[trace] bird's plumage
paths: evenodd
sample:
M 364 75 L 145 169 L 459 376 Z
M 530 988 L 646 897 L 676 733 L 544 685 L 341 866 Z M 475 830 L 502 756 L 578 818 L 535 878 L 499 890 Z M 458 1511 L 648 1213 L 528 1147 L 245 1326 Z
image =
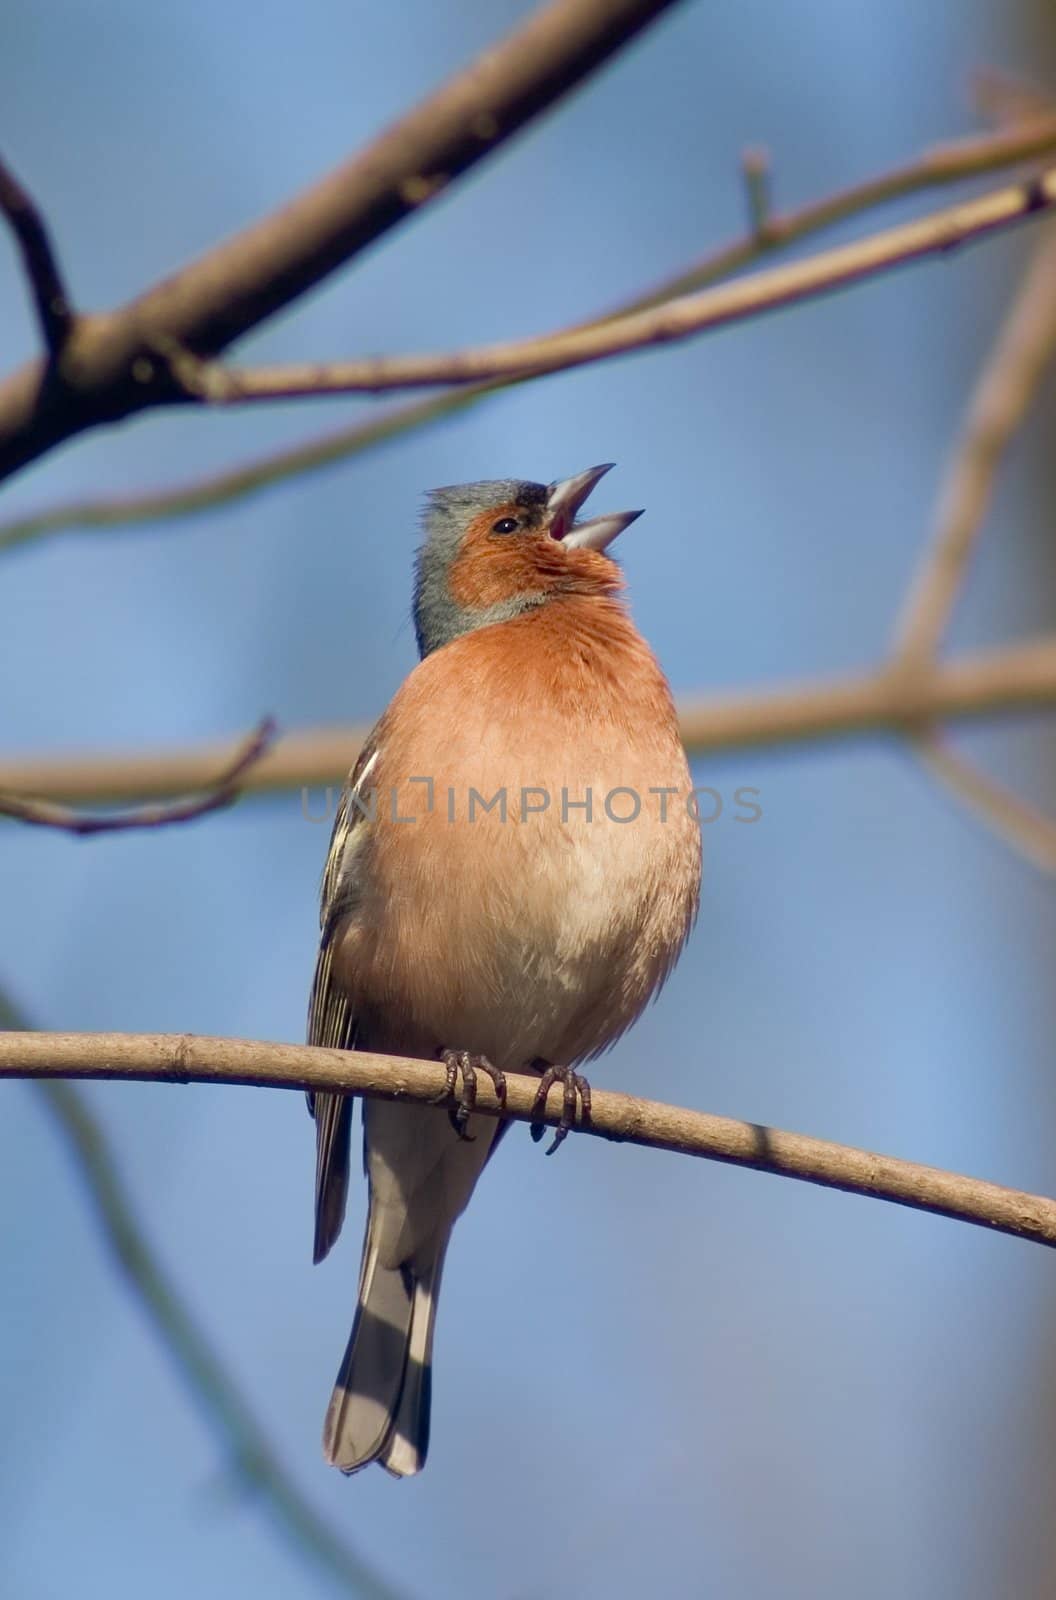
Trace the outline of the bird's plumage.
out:
M 450 1048 L 484 1055 L 499 1070 L 524 1070 L 539 1060 L 571 1066 L 604 1050 L 628 1027 L 669 974 L 696 914 L 701 836 L 685 802 L 690 782 L 666 679 L 623 607 L 619 568 L 589 540 L 608 541 L 630 516 L 585 523 L 581 548 L 549 531 L 575 532 L 574 513 L 556 491 L 505 480 L 434 495 L 425 554 L 419 558 L 416 618 L 423 655 L 368 739 L 339 807 L 324 883 L 321 945 L 311 1003 L 311 1042 L 431 1058 Z M 433 1317 L 449 1234 L 507 1125 L 492 1118 L 471 1116 L 466 1141 L 435 1111 L 372 1100 L 364 1105 L 365 1162 L 371 1193 L 356 1320 L 326 1422 L 327 1458 L 347 1472 L 375 1459 L 401 1476 L 422 1466 L 427 1442 Z M 314 1099 L 318 1141 L 316 1259 L 326 1255 L 340 1228 L 349 1176 L 349 1101 L 320 1094 Z

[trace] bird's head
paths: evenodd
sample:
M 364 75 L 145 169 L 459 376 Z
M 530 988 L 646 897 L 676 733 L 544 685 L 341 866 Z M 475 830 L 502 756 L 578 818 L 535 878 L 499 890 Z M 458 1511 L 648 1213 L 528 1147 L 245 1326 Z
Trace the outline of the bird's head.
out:
M 611 464 L 604 464 L 550 485 L 514 480 L 494 480 L 436 489 L 428 496 L 424 517 L 424 540 L 418 552 L 414 612 L 419 648 L 423 656 L 470 630 L 512 619 L 566 593 L 612 595 L 623 585 L 618 566 L 605 552 L 614 539 L 642 513 L 636 510 L 577 521 L 579 510 Z

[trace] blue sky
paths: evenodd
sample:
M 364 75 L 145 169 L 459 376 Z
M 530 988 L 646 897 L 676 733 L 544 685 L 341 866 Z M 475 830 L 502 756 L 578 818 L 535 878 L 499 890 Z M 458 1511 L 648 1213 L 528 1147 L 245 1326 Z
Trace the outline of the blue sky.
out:
M 982 1596 L 1045 1591 L 1022 1526 L 1047 1514 L 1041 1387 L 1056 1306 L 1044 1252 L 922 1215 L 670 1156 L 573 1139 L 551 1163 L 515 1129 L 456 1233 L 439 1313 L 432 1450 L 425 1474 L 402 1485 L 373 1470 L 347 1482 L 323 1466 L 317 1436 L 354 1302 L 363 1194 L 354 1195 L 342 1244 L 322 1269 L 310 1267 L 313 1137 L 299 1097 L 275 1092 L 105 1085 L 85 1091 L 114 1138 L 148 1232 L 305 1492 L 376 1568 L 414 1597 L 844 1596 Z M 163 744 L 236 734 L 270 711 L 286 726 L 373 719 L 414 662 L 409 571 L 422 492 L 434 484 L 506 475 L 551 479 L 612 459 L 610 503 L 648 507 L 621 544 L 635 616 L 682 694 L 865 668 L 879 657 L 926 531 L 942 459 L 1029 242 L 1022 234 L 703 341 L 527 386 L 419 436 L 244 504 L 168 527 L 58 538 L 4 558 L 0 746 L 15 752 Z M 1033 1189 L 1053 1190 L 1052 965 L 1056 904 L 1046 883 L 962 817 L 895 747 L 865 739 L 815 751 L 741 754 L 695 763 L 698 783 L 761 790 L 761 822 L 708 828 L 702 916 L 689 950 L 659 1003 L 594 1071 L 595 1082 L 890 1152 Z M 450 346 L 543 329 L 609 306 L 743 227 L 737 160 L 748 142 L 769 146 L 782 205 L 828 192 L 971 127 L 968 78 L 984 62 L 1046 76 L 1029 5 L 742 1 L 738 7 L 684 6 L 557 113 L 239 352 L 267 360 Z M 207 5 L 12 3 L 0 20 L 0 144 L 45 204 L 79 303 L 112 304 L 284 199 L 528 10 L 522 3 Z M 0 1331 L 0 1540 L 12 1596 L 306 1596 L 333 1592 L 226 1478 L 224 1462 L 102 1249 L 63 1151 L 30 1088 L 8 1084 L 0 1127 L 0 1210 L 8 1291 Z M 0 979 L 43 1026 L 302 1037 L 326 834 L 285 794 L 164 834 L 78 841 L 39 831 L 0 830 Z M 4 488 L 4 513 L 90 489 L 122 492 L 183 478 L 353 418 L 358 401 L 158 416 L 79 440 Z M 951 649 L 1022 638 L 1052 623 L 1050 393 L 1005 474 Z M 963 735 L 964 746 L 1044 804 L 1054 789 L 1052 735 L 1036 722 Z M 35 334 L 11 252 L 0 249 L 0 331 L 5 367 L 33 351 Z

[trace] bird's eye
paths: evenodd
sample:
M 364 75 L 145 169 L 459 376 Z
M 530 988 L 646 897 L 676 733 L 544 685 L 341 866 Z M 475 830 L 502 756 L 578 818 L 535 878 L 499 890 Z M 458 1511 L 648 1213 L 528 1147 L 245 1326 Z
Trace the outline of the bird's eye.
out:
M 508 534 L 517 531 L 520 525 L 518 519 L 510 517 L 505 517 L 495 522 L 492 531 L 499 534 Z

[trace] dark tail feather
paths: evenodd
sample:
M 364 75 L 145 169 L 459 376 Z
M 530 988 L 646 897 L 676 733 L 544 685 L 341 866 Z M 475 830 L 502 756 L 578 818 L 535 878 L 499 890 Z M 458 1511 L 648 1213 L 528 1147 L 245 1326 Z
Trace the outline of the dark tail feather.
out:
M 318 1093 L 314 1096 L 313 1111 L 316 1123 L 317 1154 L 315 1204 L 314 1262 L 319 1263 L 325 1258 L 340 1233 L 345 1213 L 349 1178 L 351 1125 L 353 1101 L 349 1096 L 333 1093 Z
M 399 1402 L 388 1439 L 379 1459 L 382 1466 L 392 1474 L 401 1477 L 417 1473 L 424 1466 L 428 1450 L 430 1432 L 433 1335 L 442 1264 L 442 1258 L 424 1274 L 415 1274 L 414 1301 L 407 1359 Z
M 375 1460 L 396 1476 L 408 1476 L 420 1471 L 425 1462 L 429 1436 L 433 1328 L 443 1255 L 423 1271 L 407 1265 L 392 1269 L 380 1265 L 368 1226 L 357 1309 L 352 1331 L 326 1417 L 323 1440 L 327 1461 L 349 1474 Z

